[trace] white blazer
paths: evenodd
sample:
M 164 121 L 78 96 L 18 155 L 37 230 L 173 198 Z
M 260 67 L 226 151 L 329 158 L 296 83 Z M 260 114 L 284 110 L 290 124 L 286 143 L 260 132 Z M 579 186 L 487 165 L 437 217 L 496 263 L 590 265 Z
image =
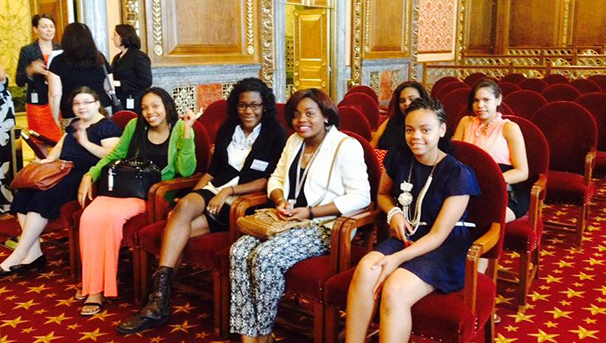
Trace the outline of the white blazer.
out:
M 327 133 L 318 153 L 309 170 L 303 190 L 309 206 L 316 206 L 334 203 L 342 215 L 346 215 L 354 213 L 370 205 L 370 185 L 362 145 L 354 138 L 346 139 L 340 147 L 333 169 L 329 185 L 327 185 L 330 167 L 337 147 L 343 138 L 350 137 L 332 127 Z M 275 189 L 282 189 L 285 196 L 288 196 L 290 189 L 289 170 L 295 158 L 303 143 L 303 139 L 297 134 L 292 134 L 287 141 L 279 161 L 273 173 L 269 179 L 267 187 L 268 195 Z M 322 202 L 318 202 L 328 187 L 328 191 Z

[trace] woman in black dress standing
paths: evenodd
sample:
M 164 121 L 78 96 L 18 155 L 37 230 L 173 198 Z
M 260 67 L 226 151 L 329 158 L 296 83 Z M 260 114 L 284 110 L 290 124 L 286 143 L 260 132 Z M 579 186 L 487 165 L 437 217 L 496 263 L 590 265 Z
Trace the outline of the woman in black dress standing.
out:
M 122 51 L 115 56 L 112 61 L 113 78 L 117 96 L 121 101 L 123 108 L 133 111 L 140 98 L 141 93 L 152 85 L 151 63 L 149 58 L 145 53 L 140 50 L 141 46 L 140 40 L 133 26 L 126 24 L 116 25 L 112 40 L 115 46 Z

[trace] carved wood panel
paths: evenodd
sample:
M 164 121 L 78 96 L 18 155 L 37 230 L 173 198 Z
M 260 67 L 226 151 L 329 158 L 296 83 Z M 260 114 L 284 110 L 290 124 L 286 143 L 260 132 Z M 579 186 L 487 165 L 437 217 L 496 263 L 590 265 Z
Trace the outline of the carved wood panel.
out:
M 584 0 L 576 2 L 577 10 L 577 15 L 575 19 L 575 25 L 576 29 L 575 33 L 576 45 L 582 46 L 595 45 L 606 45 L 606 27 L 604 20 L 606 17 L 606 1 L 600 0 Z
M 408 53 L 408 49 L 410 8 L 410 1 L 379 1 L 365 0 L 362 12 L 363 56 L 366 59 L 389 58 L 400 58 L 407 57 Z
M 509 47 L 540 46 L 555 46 L 560 45 L 561 23 L 560 19 L 562 11 L 562 5 L 563 1 L 567 2 L 570 0 L 526 0 L 522 1 L 511 1 Z

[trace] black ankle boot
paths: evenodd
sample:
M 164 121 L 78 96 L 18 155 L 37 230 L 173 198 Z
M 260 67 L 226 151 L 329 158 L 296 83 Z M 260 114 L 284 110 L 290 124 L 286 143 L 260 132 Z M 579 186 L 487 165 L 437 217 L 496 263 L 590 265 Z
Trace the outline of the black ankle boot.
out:
M 174 272 L 173 268 L 160 266 L 155 272 L 153 278 L 153 290 L 149 297 L 148 303 L 136 314 L 128 319 L 122 322 L 116 327 L 116 331 L 122 334 L 132 334 L 165 324 L 168 320 L 170 315 L 170 290 Z

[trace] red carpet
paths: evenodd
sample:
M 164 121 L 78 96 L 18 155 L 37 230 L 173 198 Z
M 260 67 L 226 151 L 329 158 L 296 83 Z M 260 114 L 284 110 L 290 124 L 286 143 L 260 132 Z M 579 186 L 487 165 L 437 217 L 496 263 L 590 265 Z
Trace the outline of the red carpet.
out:
M 132 304 L 132 289 L 128 261 L 121 261 L 123 296 L 106 304 L 103 313 L 87 318 L 78 315 L 82 303 L 74 299 L 75 287 L 69 274 L 67 251 L 46 242 L 43 249 L 51 262 L 44 274 L 31 274 L 26 277 L 14 276 L 0 280 L 0 343 L 89 342 L 222 342 L 221 338 L 214 335 L 212 327 L 212 305 L 209 299 L 201 299 L 178 292 L 173 298 L 173 316 L 167 326 L 136 335 L 121 336 L 114 332 L 114 325 L 138 309 Z M 573 248 L 573 234 L 554 231 L 547 231 L 543 238 L 540 280 L 535 280 L 529 292 L 529 308 L 523 313 L 517 313 L 516 289 L 512 284 L 500 283 L 497 310 L 503 321 L 497 325 L 496 343 L 557 342 L 561 343 L 584 342 L 606 342 L 606 200 L 591 204 L 590 219 L 582 249 Z M 569 221 L 575 216 L 573 209 L 562 206 L 549 206 L 544 211 L 547 218 Z M 284 342 L 311 342 L 310 338 L 278 327 L 277 332 L 278 340 Z M 515 256 L 505 255 L 500 264 L 509 269 L 518 262 Z M 211 288 L 200 276 L 192 276 L 199 288 Z M 602 180 L 596 188 L 606 196 L 606 180 Z M 0 261 L 8 255 L 9 249 L 0 246 Z M 57 233 L 43 237 L 47 240 L 61 236 Z M 6 227 L 0 227 L 0 232 L 6 233 Z

